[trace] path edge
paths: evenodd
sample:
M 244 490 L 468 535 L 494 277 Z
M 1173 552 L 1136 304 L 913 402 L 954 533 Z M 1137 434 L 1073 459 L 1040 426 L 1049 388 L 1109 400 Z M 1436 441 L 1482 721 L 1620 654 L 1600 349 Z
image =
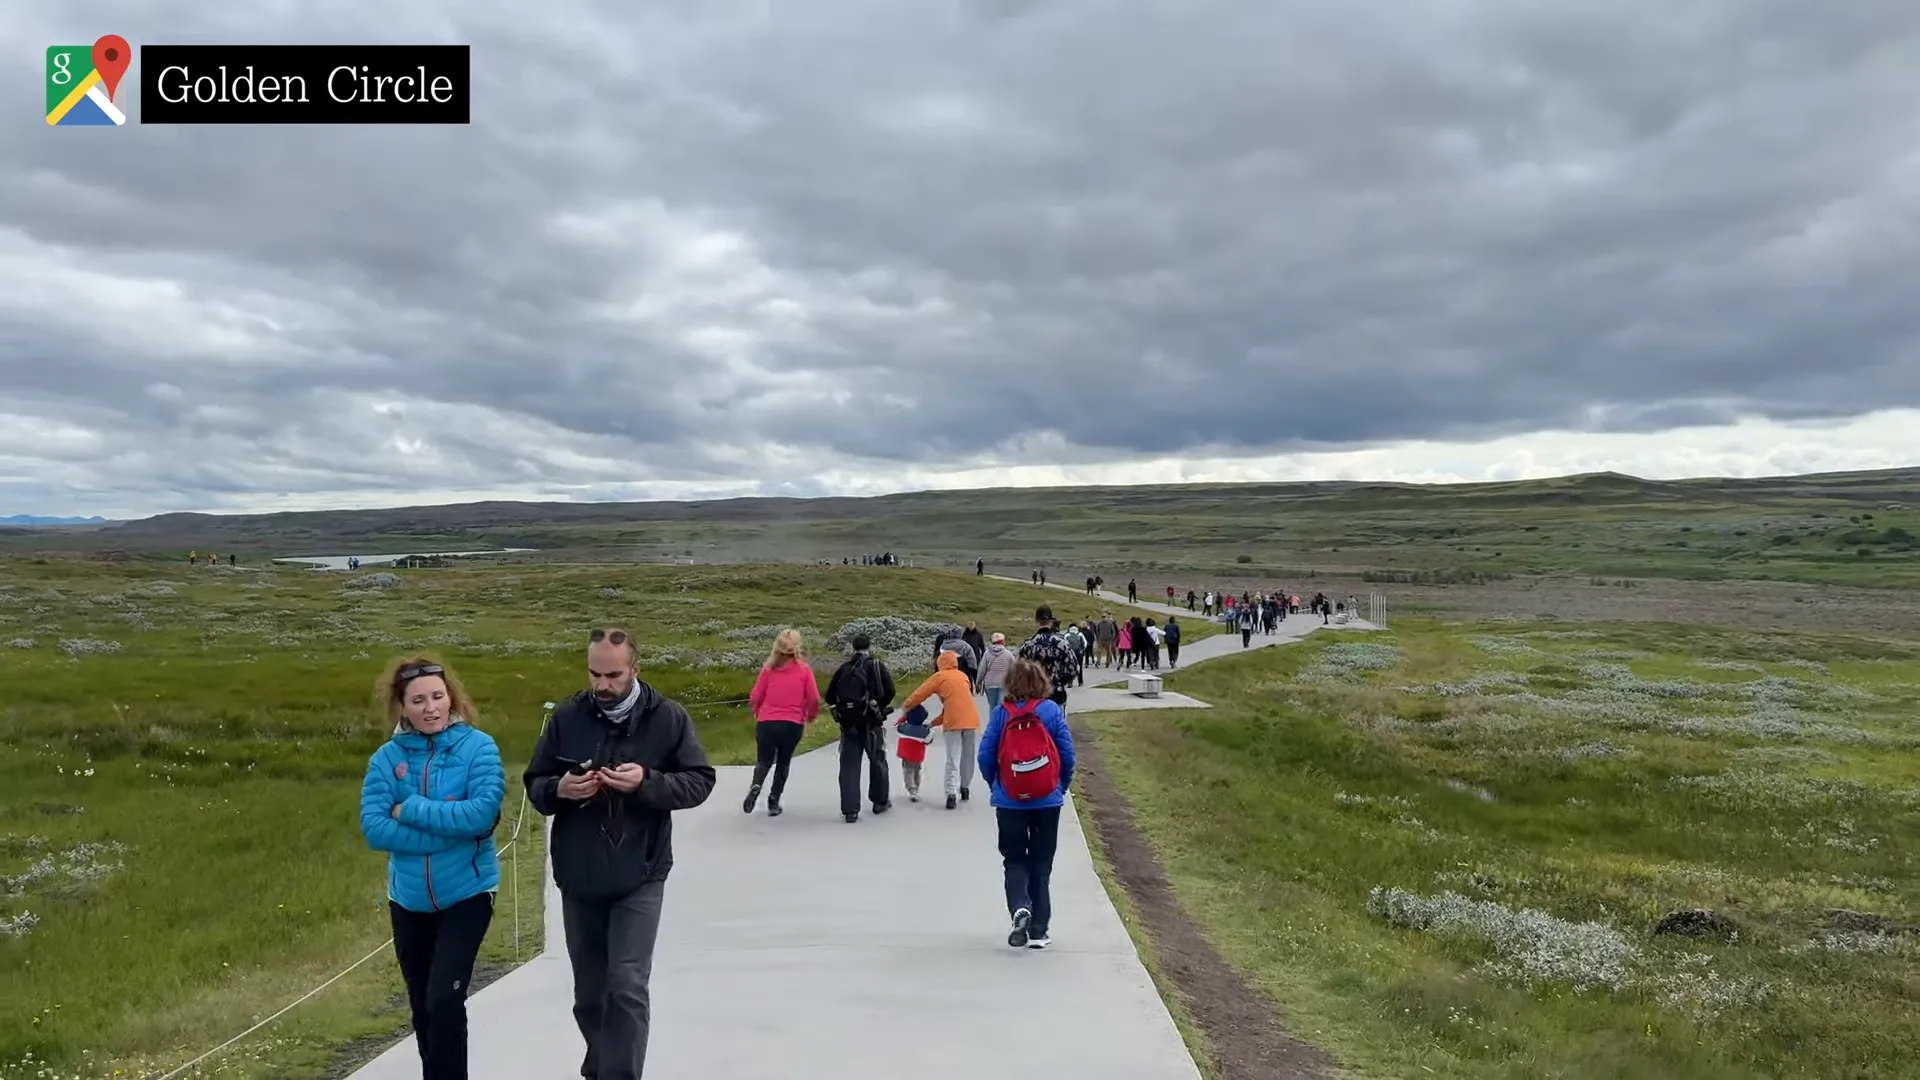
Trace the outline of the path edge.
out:
M 1075 801 L 1096 873 L 1193 1058 L 1207 1080 L 1333 1080 L 1341 1074 L 1330 1054 L 1293 1036 L 1282 1022 L 1280 1006 L 1255 988 L 1208 943 L 1198 921 L 1178 902 L 1155 847 L 1140 829 L 1130 801 L 1107 769 L 1099 734 L 1085 717 L 1069 717 L 1077 757 Z M 1195 986 L 1202 977 L 1231 986 L 1236 1006 L 1199 1000 Z M 1167 956 L 1175 948 L 1183 962 L 1167 963 Z M 1124 849 L 1116 862 L 1116 848 Z

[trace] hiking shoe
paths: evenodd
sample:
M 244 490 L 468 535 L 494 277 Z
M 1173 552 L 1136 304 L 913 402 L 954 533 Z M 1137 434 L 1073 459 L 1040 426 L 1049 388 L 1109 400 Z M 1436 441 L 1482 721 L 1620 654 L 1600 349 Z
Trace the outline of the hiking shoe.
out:
M 964 802 L 970 800 L 970 789 L 963 787 L 960 790 L 960 800 Z
M 859 819 L 859 815 L 856 813 L 845 814 L 844 816 L 846 823 L 856 823 Z
M 1014 913 L 1012 927 L 1007 940 L 1010 947 L 1017 948 L 1026 947 L 1029 943 L 1028 927 L 1031 919 L 1031 911 L 1026 908 L 1020 908 Z
M 767 812 L 769 817 L 779 816 L 783 812 L 781 806 L 776 802 L 770 801 L 768 805 Z
M 873 813 L 877 815 L 887 813 L 891 808 L 891 802 L 875 804 L 873 808 Z
M 1041 950 L 1050 947 L 1051 943 L 1050 935 L 1045 930 L 1029 935 L 1026 947 L 1035 950 Z
M 917 792 L 909 792 L 909 800 L 916 803 L 920 801 L 920 798 Z
M 947 810 L 954 810 L 958 804 L 958 800 L 956 796 L 952 795 L 947 795 L 945 805 Z
M 743 812 L 751 814 L 754 809 L 762 790 L 761 785 L 755 784 L 750 787 L 742 805 Z

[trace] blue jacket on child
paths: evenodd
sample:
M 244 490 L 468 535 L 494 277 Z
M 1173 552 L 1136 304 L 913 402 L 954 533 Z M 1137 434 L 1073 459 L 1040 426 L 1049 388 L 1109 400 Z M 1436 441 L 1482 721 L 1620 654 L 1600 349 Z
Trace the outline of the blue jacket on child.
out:
M 499 886 L 500 876 L 494 836 L 505 794 L 505 775 L 497 744 L 489 735 L 456 718 L 446 729 L 430 737 L 408 729 L 398 732 L 371 757 L 362 790 L 361 826 L 371 849 L 389 852 L 388 895 L 399 907 L 418 912 L 439 911 Z M 395 805 L 401 806 L 400 817 L 392 816 Z
M 1061 807 L 1070 788 L 1075 766 L 1075 754 L 1072 736 L 1061 707 L 1051 700 L 1043 700 L 1034 712 L 1046 728 L 1057 747 L 1060 763 L 1060 779 L 1058 788 L 1052 795 L 1026 802 L 1017 802 L 1006 796 L 1000 785 L 998 747 L 1009 713 L 1008 702 L 994 708 L 986 728 L 981 735 L 978 748 L 978 765 L 980 773 L 989 785 L 990 805 L 996 808 L 1019 810 Z

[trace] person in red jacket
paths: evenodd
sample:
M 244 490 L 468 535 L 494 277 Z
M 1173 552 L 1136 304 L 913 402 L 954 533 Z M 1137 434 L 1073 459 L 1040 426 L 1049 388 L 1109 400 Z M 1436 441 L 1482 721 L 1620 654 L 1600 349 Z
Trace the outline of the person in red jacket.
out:
M 743 803 L 743 813 L 753 813 L 770 767 L 773 772 L 772 787 L 768 794 L 767 812 L 770 817 L 781 814 L 780 800 L 788 775 L 793 754 L 806 728 L 819 714 L 821 697 L 815 674 L 801 654 L 801 635 L 797 629 L 789 628 L 780 633 L 749 697 L 750 708 L 756 719 L 757 759 L 750 788 Z

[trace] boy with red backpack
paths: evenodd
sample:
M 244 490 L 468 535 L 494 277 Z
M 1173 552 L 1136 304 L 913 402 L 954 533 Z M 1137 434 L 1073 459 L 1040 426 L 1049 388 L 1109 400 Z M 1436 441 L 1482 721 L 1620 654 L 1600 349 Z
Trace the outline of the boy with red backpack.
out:
M 998 826 L 998 846 L 1003 859 L 1006 899 L 1012 925 L 1007 942 L 1013 948 L 1045 949 L 1051 944 L 1050 878 L 1058 840 L 1060 816 L 1073 777 L 1075 757 L 1072 736 L 1060 705 L 1049 698 L 1054 690 L 1046 670 L 1033 660 L 1016 660 L 1005 684 L 1005 701 L 994 710 L 978 747 L 980 774 L 987 779 Z

